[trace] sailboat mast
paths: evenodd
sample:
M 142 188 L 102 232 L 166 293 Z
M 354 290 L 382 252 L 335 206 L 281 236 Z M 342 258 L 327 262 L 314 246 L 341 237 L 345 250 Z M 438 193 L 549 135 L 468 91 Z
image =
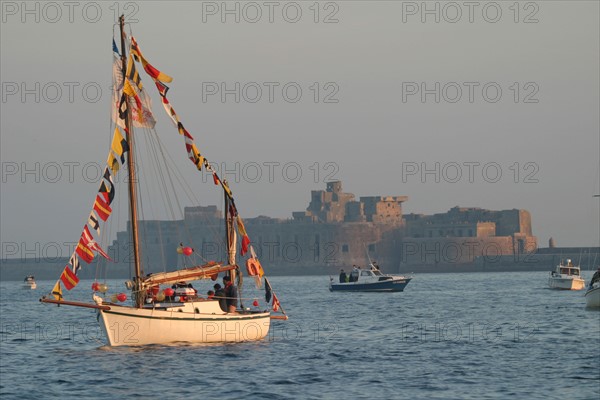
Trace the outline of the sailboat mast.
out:
M 224 193 L 224 210 L 225 232 L 226 246 L 227 256 L 227 260 L 229 260 L 230 239 L 229 220 L 229 216 L 228 207 L 229 209 L 228 199 L 226 193 Z
M 227 260 L 230 265 L 235 265 L 235 260 L 232 260 L 232 253 L 231 249 L 233 237 L 233 221 L 229 211 L 230 205 L 228 196 L 224 191 L 224 206 L 225 228 L 226 243 L 227 255 Z M 233 282 L 235 279 L 235 270 L 229 270 L 227 273 Z
M 140 292 L 141 286 L 141 280 L 142 272 L 140 262 L 139 242 L 138 235 L 137 200 L 136 196 L 134 154 L 134 142 L 132 126 L 132 120 L 130 112 L 129 104 L 127 104 L 125 115 L 125 123 L 127 127 L 126 132 L 126 139 L 129 145 L 129 150 L 127 158 L 128 173 L 129 204 L 133 249 L 135 276 L 134 289 L 136 306 L 141 307 L 143 304 L 143 297 Z M 123 88 L 125 84 L 127 67 L 127 60 L 125 42 L 126 36 L 124 28 L 124 14 L 119 19 L 121 38 L 121 52 L 123 83 Z

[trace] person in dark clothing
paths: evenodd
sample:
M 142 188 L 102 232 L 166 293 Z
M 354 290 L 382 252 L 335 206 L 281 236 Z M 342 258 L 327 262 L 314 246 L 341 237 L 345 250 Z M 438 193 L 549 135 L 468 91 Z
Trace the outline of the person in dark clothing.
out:
M 600 281 L 600 267 L 598 267 L 597 271 L 596 271 L 591 279 L 589 284 L 589 288 L 592 288 L 594 283 L 598 281 Z
M 222 310 L 222 311 L 227 312 L 227 302 L 225 290 L 218 283 L 214 285 L 214 294 L 213 299 L 215 299 L 219 301 L 219 305 Z
M 238 295 L 236 286 L 234 286 L 229 276 L 223 277 L 223 282 L 225 286 L 225 293 L 227 305 L 226 311 L 229 313 L 235 313 L 237 309 L 238 299 Z
M 339 282 L 342 283 L 346 283 L 346 279 L 347 277 L 345 272 L 342 268 L 339 277 Z

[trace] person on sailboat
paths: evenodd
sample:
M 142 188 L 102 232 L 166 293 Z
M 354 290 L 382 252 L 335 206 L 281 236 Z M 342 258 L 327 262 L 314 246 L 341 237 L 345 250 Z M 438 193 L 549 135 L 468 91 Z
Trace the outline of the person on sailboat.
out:
M 207 300 L 212 300 L 214 298 L 215 294 L 216 293 L 212 290 L 209 290 L 207 293 Z
M 594 274 L 591 279 L 589 284 L 589 288 L 592 288 L 594 283 L 598 281 L 600 281 L 600 268 L 599 266 L 597 270 Z
M 216 283 L 213 287 L 214 287 L 214 295 L 213 299 L 215 299 L 219 301 L 219 305 L 222 310 L 222 311 L 226 312 L 227 310 L 227 304 L 225 291 L 220 284 Z
M 227 313 L 235 313 L 237 309 L 238 300 L 238 296 L 237 289 L 233 284 L 229 276 L 223 276 L 223 282 L 225 286 L 225 293 L 227 305 Z

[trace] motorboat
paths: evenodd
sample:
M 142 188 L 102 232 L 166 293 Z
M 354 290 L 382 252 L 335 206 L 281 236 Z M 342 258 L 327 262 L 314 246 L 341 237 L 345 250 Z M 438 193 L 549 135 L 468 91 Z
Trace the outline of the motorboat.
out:
M 29 275 L 25 277 L 23 287 L 25 289 L 30 289 L 32 290 L 37 288 L 37 283 L 36 285 L 35 279 L 33 275 Z
M 548 281 L 549 287 L 554 289 L 573 290 L 582 290 L 585 286 L 585 282 L 580 273 L 580 267 L 574 265 L 570 259 L 566 259 L 566 265 L 562 262 L 556 267 L 555 271 L 551 271 Z
M 370 269 L 365 269 L 355 268 L 350 274 L 347 279 L 339 279 L 345 282 L 335 282 L 333 277 L 330 278 L 330 291 L 344 291 L 367 292 L 402 292 L 411 280 L 413 276 L 394 275 L 382 273 L 377 266 L 370 264 Z M 344 273 L 341 277 L 346 277 Z

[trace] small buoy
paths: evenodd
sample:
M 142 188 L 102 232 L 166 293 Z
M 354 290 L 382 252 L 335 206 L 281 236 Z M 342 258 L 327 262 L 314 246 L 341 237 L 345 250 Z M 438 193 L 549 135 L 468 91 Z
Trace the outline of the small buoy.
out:
M 105 284 L 99 284 L 98 287 L 98 291 L 102 293 L 106 293 L 108 290 L 108 286 Z
M 160 302 L 164 300 L 165 299 L 165 295 L 164 291 L 160 291 L 156 296 L 156 300 Z
M 178 254 L 183 254 L 183 247 L 179 246 L 176 250 Z
M 99 289 L 99 283 L 97 282 L 93 282 L 91 287 L 94 292 L 98 291 Z
M 116 294 L 112 294 L 110 298 L 111 302 L 116 303 L 118 299 Z
M 183 250 L 182 249 L 184 255 L 189 256 L 194 252 L 193 248 L 189 247 L 184 247 Z
M 165 296 L 169 297 L 173 296 L 174 292 L 175 291 L 171 288 L 167 288 L 163 291 Z
M 124 293 L 121 293 L 117 294 L 117 299 L 119 302 L 123 302 L 127 300 L 127 295 Z
M 258 307 L 259 306 L 259 302 L 256 300 L 254 300 L 253 305 L 254 307 Z

